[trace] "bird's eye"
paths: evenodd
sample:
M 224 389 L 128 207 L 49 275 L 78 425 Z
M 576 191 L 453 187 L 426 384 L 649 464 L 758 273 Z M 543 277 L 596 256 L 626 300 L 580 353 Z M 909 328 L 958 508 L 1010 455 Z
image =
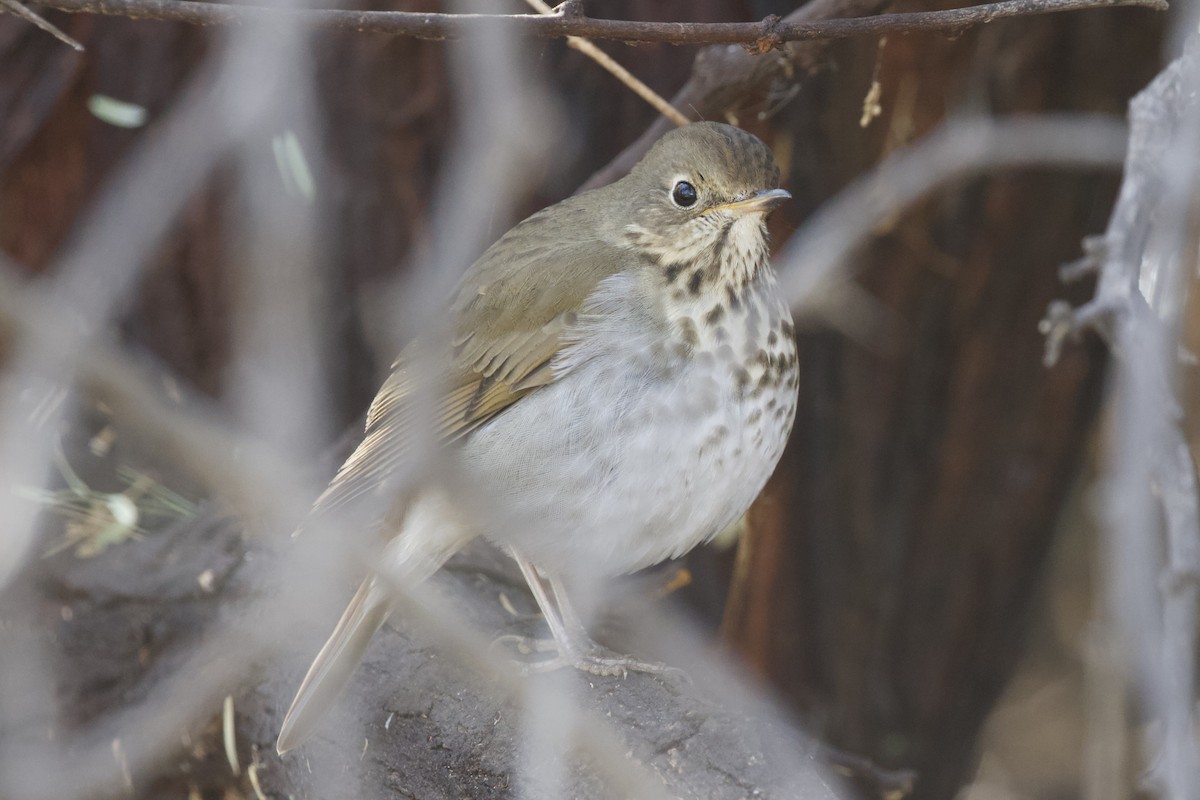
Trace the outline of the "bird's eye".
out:
M 690 183 L 686 181 L 680 181 L 675 184 L 672 193 L 672 198 L 674 203 L 679 206 L 685 208 L 691 207 L 697 202 L 698 196 L 695 187 Z

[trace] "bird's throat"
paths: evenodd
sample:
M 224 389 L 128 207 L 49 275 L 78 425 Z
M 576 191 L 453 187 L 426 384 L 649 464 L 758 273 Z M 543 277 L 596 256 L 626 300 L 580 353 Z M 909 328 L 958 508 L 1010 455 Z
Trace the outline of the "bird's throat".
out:
M 663 301 L 678 353 L 690 359 L 710 360 L 739 373 L 762 353 L 766 337 L 786 323 L 790 328 L 790 315 L 780 299 L 774 276 L 768 262 L 768 248 L 764 228 L 758 218 L 741 218 L 726 227 L 721 237 L 708 251 L 708 258 L 699 260 L 672 281 L 664 269 L 665 290 Z

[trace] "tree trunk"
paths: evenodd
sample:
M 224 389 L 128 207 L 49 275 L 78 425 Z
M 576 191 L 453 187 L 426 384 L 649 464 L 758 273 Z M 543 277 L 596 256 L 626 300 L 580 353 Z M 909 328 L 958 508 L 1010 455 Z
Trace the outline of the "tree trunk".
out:
M 724 623 L 725 635 L 801 710 L 821 739 L 885 768 L 916 770 L 916 797 L 952 798 L 973 767 L 977 732 L 1018 657 L 1030 606 L 1065 494 L 1076 475 L 1097 405 L 1104 354 L 1098 346 L 1072 349 L 1054 369 L 1043 369 L 1039 321 L 1051 299 L 1089 297 L 1090 286 L 1063 288 L 1058 265 L 1080 257 L 1080 238 L 1104 229 L 1119 176 L 1028 170 L 962 183 L 899 215 L 856 256 L 854 266 L 887 336 L 859 343 L 822 330 L 800 333 L 800 399 L 796 427 L 780 468 L 752 514 Z M 954 39 L 913 35 L 848 46 L 833 74 L 790 117 L 799 205 L 812 207 L 880 155 L 952 115 L 1067 110 L 1124 114 L 1125 103 L 1155 72 L 1161 21 L 1149 14 L 1116 11 L 997 23 Z M 864 132 L 857 127 L 873 72 L 881 82 L 883 114 Z

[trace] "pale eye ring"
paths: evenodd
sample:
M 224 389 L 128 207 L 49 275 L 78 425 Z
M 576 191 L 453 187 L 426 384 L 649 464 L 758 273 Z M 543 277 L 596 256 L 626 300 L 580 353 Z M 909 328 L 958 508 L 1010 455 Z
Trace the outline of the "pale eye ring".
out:
M 672 191 L 671 196 L 674 203 L 681 208 L 688 208 L 694 205 L 698 200 L 698 194 L 694 186 L 688 181 L 681 180 L 676 183 Z

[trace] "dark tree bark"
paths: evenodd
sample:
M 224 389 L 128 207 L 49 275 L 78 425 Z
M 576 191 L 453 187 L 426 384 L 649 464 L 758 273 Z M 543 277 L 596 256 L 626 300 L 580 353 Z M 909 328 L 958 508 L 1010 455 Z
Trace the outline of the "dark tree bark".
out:
M 1041 367 L 1042 338 L 1036 327 L 1049 301 L 1063 294 L 1056 268 L 1078 257 L 1080 237 L 1103 229 L 1118 184 L 1116 175 L 1058 175 L 1039 170 L 970 181 L 899 216 L 855 257 L 861 285 L 882 305 L 887 341 L 856 343 L 827 332 L 801 333 L 801 399 L 795 430 L 783 463 L 751 517 L 751 530 L 725 620 L 726 636 L 785 692 L 829 743 L 888 768 L 914 769 L 921 798 L 952 798 L 974 765 L 974 739 L 1019 654 L 1029 608 L 1065 493 L 1076 474 L 1097 403 L 1103 359 L 1099 348 L 1076 349 L 1052 371 Z M 884 112 L 865 133 L 855 130 L 875 57 L 866 44 L 836 62 L 853 65 L 817 87 L 817 108 L 802 101 L 789 120 L 797 159 L 792 176 L 800 207 L 816 205 L 847 177 L 901 140 L 928 130 L 947 114 L 1077 110 L 1123 113 L 1126 101 L 1154 74 L 1160 20 L 1117 12 L 998 24 L 952 41 L 927 36 L 892 37 L 877 53 Z

